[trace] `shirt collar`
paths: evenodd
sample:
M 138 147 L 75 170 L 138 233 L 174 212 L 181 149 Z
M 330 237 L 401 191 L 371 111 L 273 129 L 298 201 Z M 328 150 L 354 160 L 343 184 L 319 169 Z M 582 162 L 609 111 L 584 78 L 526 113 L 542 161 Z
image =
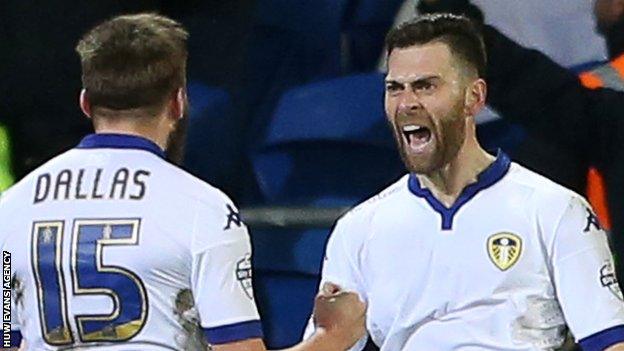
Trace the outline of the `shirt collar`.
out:
M 410 174 L 408 183 L 408 187 L 411 193 L 426 200 L 432 208 L 442 216 L 442 230 L 448 230 L 452 229 L 453 218 L 459 209 L 481 191 L 493 185 L 503 178 L 510 166 L 511 162 L 508 156 L 500 150 L 498 150 L 496 159 L 485 169 L 477 176 L 477 181 L 466 186 L 461 193 L 455 202 L 451 207 L 447 207 L 436 198 L 428 188 L 423 188 L 415 174 Z
M 93 134 L 90 134 L 83 138 L 76 148 L 81 149 L 107 148 L 120 149 L 137 149 L 150 152 L 162 158 L 166 157 L 163 149 L 151 140 L 140 136 L 127 134 L 103 133 L 97 133 Z

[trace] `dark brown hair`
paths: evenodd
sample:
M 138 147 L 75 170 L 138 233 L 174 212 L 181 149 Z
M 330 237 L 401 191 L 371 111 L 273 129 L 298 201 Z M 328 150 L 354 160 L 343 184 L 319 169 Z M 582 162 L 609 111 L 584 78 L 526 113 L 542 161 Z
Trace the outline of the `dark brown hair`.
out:
M 473 66 L 479 77 L 484 78 L 486 67 L 486 52 L 482 34 L 476 25 L 469 19 L 463 16 L 443 13 L 426 14 L 404 23 L 393 29 L 389 32 L 386 38 L 386 44 L 388 57 L 394 48 L 406 48 L 412 46 L 425 44 L 436 41 L 442 42 L 447 44 L 453 54 L 463 61 Z
M 76 46 L 76 50 L 81 59 L 83 87 L 93 109 L 100 107 L 115 110 L 142 109 L 153 111 L 162 107 L 168 96 L 186 84 L 186 65 L 187 53 L 186 42 L 189 34 L 179 23 L 166 17 L 151 13 L 118 16 L 98 25 L 85 34 Z

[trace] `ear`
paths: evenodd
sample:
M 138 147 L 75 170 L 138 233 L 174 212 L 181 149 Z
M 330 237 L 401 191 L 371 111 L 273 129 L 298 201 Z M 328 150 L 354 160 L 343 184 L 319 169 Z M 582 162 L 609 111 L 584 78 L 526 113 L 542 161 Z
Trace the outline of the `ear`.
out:
M 80 93 L 79 98 L 79 105 L 83 113 L 84 113 L 86 117 L 90 119 L 92 118 L 91 111 L 91 106 L 90 102 L 86 93 L 86 89 L 83 88 Z
M 172 98 L 171 105 L 172 117 L 177 120 L 182 119 L 185 113 L 185 107 L 187 99 L 186 89 L 182 87 L 175 92 L 174 100 Z
M 487 92 L 487 86 L 486 82 L 482 78 L 478 78 L 468 85 L 465 95 L 465 114 L 472 117 L 476 116 L 483 108 L 485 104 Z

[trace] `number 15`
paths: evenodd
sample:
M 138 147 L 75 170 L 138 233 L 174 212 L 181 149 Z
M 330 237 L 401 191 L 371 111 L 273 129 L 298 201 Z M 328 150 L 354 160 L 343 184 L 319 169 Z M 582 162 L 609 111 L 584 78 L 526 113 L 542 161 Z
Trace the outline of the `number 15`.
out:
M 109 314 L 87 314 L 74 316 L 78 331 L 77 335 L 81 342 L 116 342 L 129 340 L 140 332 L 146 321 L 148 309 L 148 301 L 145 286 L 136 274 L 122 267 L 104 264 L 102 259 L 104 248 L 111 246 L 138 245 L 139 239 L 140 219 L 87 219 L 74 221 L 69 259 L 71 274 L 73 296 L 98 295 L 107 295 L 113 300 L 113 310 Z M 32 266 L 34 274 L 39 304 L 39 313 L 43 338 L 49 345 L 66 345 L 75 343 L 74 335 L 71 331 L 68 318 L 67 299 L 63 269 L 64 262 L 62 253 L 64 232 L 64 221 L 47 221 L 33 223 L 32 242 Z

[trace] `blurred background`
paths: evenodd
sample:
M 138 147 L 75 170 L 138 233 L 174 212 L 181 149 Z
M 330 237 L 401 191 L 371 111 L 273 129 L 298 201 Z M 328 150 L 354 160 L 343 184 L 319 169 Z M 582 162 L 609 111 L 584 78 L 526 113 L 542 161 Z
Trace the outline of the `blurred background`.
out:
M 220 0 L 28 1 L 2 0 L 0 10 L 0 191 L 55 155 L 72 147 L 91 130 L 89 121 L 82 116 L 77 102 L 81 86 L 79 60 L 73 49 L 79 37 L 97 23 L 117 14 L 152 10 L 180 20 L 190 30 L 188 88 L 191 105 L 188 133 L 182 166 L 196 176 L 224 190 L 239 205 L 250 228 L 254 251 L 256 293 L 269 348 L 289 346 L 299 340 L 311 309 L 317 285 L 325 243 L 333 222 L 344 211 L 379 191 L 405 173 L 383 114 L 384 36 L 392 26 L 415 16 L 418 0 Z M 545 114 L 549 109 L 513 111 L 514 104 L 527 105 L 523 93 L 535 86 L 548 86 L 549 76 L 537 69 L 526 71 L 538 56 L 547 68 L 560 69 L 572 76 L 588 71 L 584 83 L 621 89 L 622 70 L 608 62 L 618 57 L 617 42 L 623 27 L 618 16 L 612 22 L 613 30 L 598 32 L 593 2 L 585 0 L 474 0 L 471 4 L 466 1 L 440 1 L 443 10 L 470 11 L 477 21 L 483 19 L 493 33 L 486 37 L 486 46 L 515 45 L 504 38 L 545 54 L 521 49 L 506 61 L 504 52 L 490 52 L 491 104 L 478 118 L 479 140 L 490 150 L 501 148 L 519 162 L 583 194 L 587 192 L 587 176 L 598 175 L 598 199 L 615 186 L 603 186 L 600 167 L 594 168 L 578 145 L 562 143 L 534 131 L 524 116 Z M 619 234 L 617 220 L 607 208 L 601 217 L 614 238 Z M 436 11 L 428 1 L 421 10 Z M 554 102 L 558 96 L 544 91 Z M 512 72 L 524 72 L 520 78 Z

